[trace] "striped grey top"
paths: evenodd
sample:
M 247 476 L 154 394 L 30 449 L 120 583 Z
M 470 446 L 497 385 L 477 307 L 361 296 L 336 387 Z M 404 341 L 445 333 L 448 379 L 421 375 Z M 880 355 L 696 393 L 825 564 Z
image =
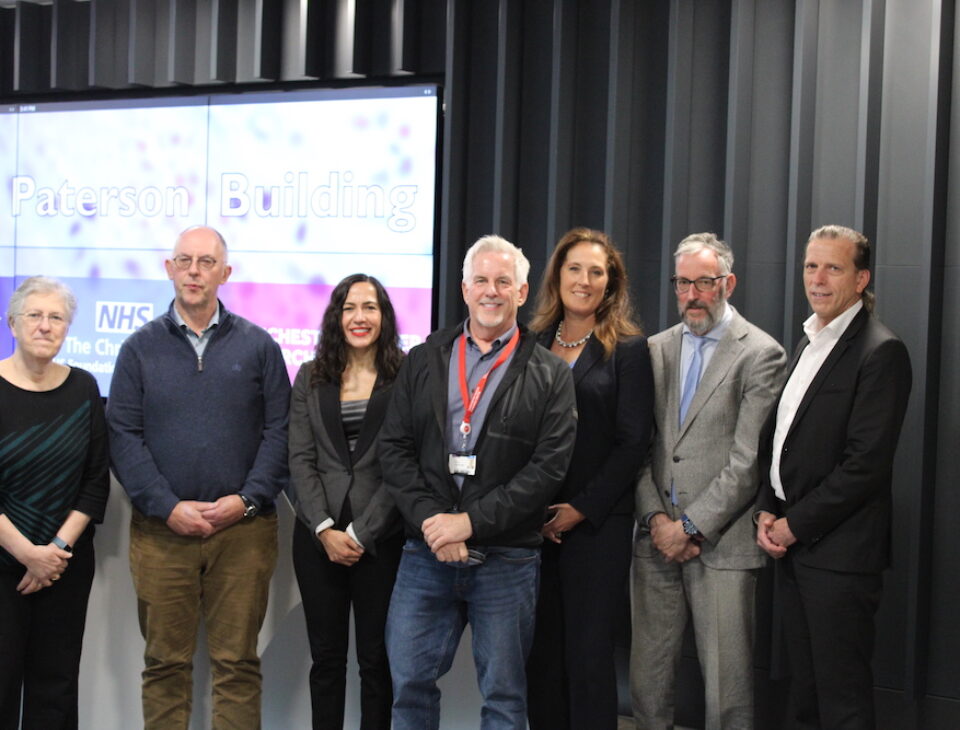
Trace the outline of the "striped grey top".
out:
M 341 420 L 345 436 L 347 440 L 350 451 L 352 452 L 356 445 L 369 399 L 358 400 L 340 401 Z

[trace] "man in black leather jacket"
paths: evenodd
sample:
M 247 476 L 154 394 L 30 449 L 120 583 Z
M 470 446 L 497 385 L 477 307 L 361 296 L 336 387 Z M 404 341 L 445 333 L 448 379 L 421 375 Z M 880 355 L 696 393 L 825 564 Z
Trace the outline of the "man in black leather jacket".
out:
M 466 254 L 462 290 L 471 315 L 465 323 L 435 333 L 410 353 L 398 376 L 391 405 L 381 433 L 380 455 L 385 481 L 404 518 L 408 537 L 394 591 L 387 626 L 387 642 L 394 687 L 393 728 L 439 727 L 439 692 L 435 682 L 450 668 L 462 630 L 468 621 L 472 627 L 475 660 L 483 703 L 481 727 L 526 727 L 525 660 L 530 647 L 539 571 L 540 530 L 547 508 L 564 478 L 575 439 L 576 409 L 572 378 L 566 364 L 536 343 L 536 337 L 516 322 L 516 312 L 526 299 L 529 264 L 519 249 L 498 236 L 487 236 L 476 242 Z

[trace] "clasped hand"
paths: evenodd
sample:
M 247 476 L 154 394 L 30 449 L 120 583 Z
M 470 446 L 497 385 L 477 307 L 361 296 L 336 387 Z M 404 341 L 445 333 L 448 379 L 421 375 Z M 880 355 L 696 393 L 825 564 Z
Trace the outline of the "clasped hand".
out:
M 364 551 L 362 547 L 352 539 L 348 532 L 329 528 L 320 533 L 318 539 L 323 546 L 330 561 L 348 567 L 354 565 L 362 556 Z
M 245 505 L 239 495 L 231 494 L 220 498 L 214 502 L 208 502 L 192 500 L 184 500 L 177 503 L 167 519 L 166 523 L 173 532 L 185 536 L 208 537 L 234 524 L 244 517 Z
M 36 545 L 32 546 L 22 561 L 27 570 L 16 588 L 23 595 L 27 595 L 52 585 L 54 581 L 58 580 L 63 572 L 67 567 L 72 554 L 50 543 L 46 545 Z
M 568 503 L 561 503 L 548 506 L 548 510 L 553 512 L 552 517 L 545 523 L 541 529 L 542 536 L 558 544 L 562 542 L 563 535 L 568 532 L 585 519 L 584 514 Z
M 779 518 L 768 512 L 760 512 L 757 522 L 757 545 L 774 559 L 779 559 L 786 555 L 787 549 L 797 541 L 785 517 Z
M 682 522 L 678 520 L 672 520 L 664 513 L 659 513 L 650 519 L 650 534 L 654 545 L 668 563 L 673 562 L 682 563 L 700 555 L 700 545 L 684 532 Z
M 472 527 L 469 517 L 466 513 L 439 513 L 423 521 L 421 528 L 426 542 L 439 561 L 444 562 L 467 562 L 469 555 L 465 542 L 472 536 Z

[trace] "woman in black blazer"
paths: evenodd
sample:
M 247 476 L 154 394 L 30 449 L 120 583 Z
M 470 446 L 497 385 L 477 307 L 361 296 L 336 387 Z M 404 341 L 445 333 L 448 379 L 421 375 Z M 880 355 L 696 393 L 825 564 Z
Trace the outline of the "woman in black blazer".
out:
M 299 368 L 292 394 L 289 431 L 289 457 L 292 501 L 298 517 L 293 534 L 293 561 L 302 598 L 312 658 L 310 682 L 313 728 L 343 728 L 350 605 L 353 609 L 361 687 L 361 728 L 390 728 L 392 689 L 384 638 L 386 615 L 401 552 L 402 528 L 398 513 L 382 483 L 376 443 L 389 399 L 389 390 L 402 360 L 393 307 L 383 286 L 373 277 L 357 273 L 342 280 L 333 291 L 324 316 L 315 359 Z
M 545 271 L 531 328 L 541 333 L 541 343 L 570 364 L 575 382 L 579 418 L 575 448 L 568 473 L 543 526 L 544 546 L 534 642 L 527 666 L 530 728 L 613 729 L 617 724 L 617 694 L 614 661 L 614 635 L 620 614 L 626 612 L 633 523 L 633 486 L 647 450 L 653 421 L 653 378 L 646 341 L 633 318 L 626 274 L 621 255 L 604 233 L 580 228 L 569 231 L 558 243 Z

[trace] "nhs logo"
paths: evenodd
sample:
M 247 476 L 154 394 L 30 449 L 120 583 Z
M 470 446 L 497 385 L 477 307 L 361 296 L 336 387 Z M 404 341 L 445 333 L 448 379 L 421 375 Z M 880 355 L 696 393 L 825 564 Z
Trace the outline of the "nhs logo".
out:
M 153 319 L 153 303 L 117 302 L 97 301 L 96 306 L 96 331 L 103 333 L 116 333 L 129 334 Z

